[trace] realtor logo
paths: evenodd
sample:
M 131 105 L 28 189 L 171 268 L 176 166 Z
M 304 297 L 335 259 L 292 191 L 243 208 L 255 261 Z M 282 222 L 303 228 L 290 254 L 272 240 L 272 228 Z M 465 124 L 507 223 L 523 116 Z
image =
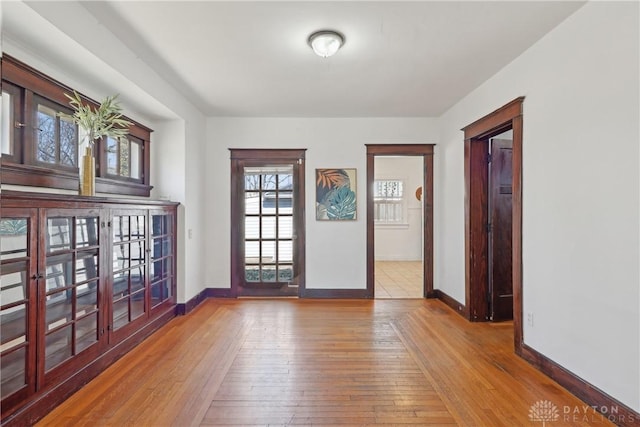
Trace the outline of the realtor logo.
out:
M 545 400 L 543 401 L 539 401 L 532 405 L 529 411 L 529 419 L 534 422 L 542 422 L 542 426 L 545 427 L 546 422 L 550 422 L 557 421 L 560 416 L 558 409 L 552 402 Z

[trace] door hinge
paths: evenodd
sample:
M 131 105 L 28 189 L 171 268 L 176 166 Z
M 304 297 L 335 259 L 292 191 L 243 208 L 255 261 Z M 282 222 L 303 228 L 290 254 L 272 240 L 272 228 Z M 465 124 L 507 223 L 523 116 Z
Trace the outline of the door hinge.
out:
M 491 163 L 492 161 L 492 155 L 491 153 L 487 153 L 487 163 Z
M 492 231 L 492 224 L 490 223 L 486 223 L 485 228 L 486 226 L 486 232 L 489 233 Z

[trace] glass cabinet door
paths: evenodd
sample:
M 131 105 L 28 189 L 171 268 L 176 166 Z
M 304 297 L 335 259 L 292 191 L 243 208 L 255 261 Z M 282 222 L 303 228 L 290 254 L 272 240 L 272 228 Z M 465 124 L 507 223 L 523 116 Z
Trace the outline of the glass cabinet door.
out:
M 1 265 L 0 294 L 0 370 L 2 405 L 11 406 L 10 400 L 15 397 L 22 398 L 26 395 L 35 391 L 35 372 L 29 370 L 29 366 L 35 366 L 36 334 L 35 325 L 29 323 L 30 313 L 37 310 L 35 286 L 37 265 L 36 260 L 37 254 L 36 241 L 33 237 L 35 224 L 37 217 L 34 210 L 3 209 L 0 221 L 0 259 Z
M 44 371 L 48 372 L 65 361 L 79 354 L 100 340 L 100 316 L 101 308 L 99 298 L 102 286 L 100 276 L 100 217 L 96 215 L 73 215 L 63 216 L 57 211 L 47 214 L 45 221 L 45 236 L 44 277 L 44 283 L 40 285 L 45 311 L 42 319 L 44 338 Z
M 155 307 L 166 301 L 171 300 L 174 295 L 174 284 L 175 280 L 174 265 L 175 256 L 173 244 L 174 240 L 174 218 L 172 214 L 165 212 L 151 212 L 151 255 L 150 270 L 151 292 L 151 306 Z
M 111 326 L 114 331 L 119 330 L 137 319 L 145 316 L 148 311 L 147 302 L 147 291 L 146 287 L 147 281 L 147 224 L 145 211 L 114 211 L 111 222 L 112 256 L 111 260 L 113 276 L 111 287 L 112 310 L 111 319 Z

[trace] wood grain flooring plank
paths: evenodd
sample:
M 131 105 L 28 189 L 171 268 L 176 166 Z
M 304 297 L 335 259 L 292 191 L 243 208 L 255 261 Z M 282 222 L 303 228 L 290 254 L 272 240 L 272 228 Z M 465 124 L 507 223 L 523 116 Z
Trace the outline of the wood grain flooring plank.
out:
M 527 411 L 537 400 L 549 400 L 558 405 L 581 405 L 580 401 L 515 355 L 513 351 L 513 333 L 511 324 L 481 324 L 468 322 L 439 301 L 415 300 L 208 299 L 188 315 L 174 319 L 57 408 L 38 424 L 44 426 L 315 426 L 524 426 L 531 425 Z

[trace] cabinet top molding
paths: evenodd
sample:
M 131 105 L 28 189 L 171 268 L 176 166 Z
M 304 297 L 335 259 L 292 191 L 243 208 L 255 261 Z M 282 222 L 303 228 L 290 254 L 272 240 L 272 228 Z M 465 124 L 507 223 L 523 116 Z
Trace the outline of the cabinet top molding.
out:
M 171 201 L 147 199 L 122 198 L 87 196 L 82 196 L 71 194 L 49 193 L 30 192 L 26 191 L 2 190 L 0 193 L 0 200 L 4 207 L 7 202 L 14 201 L 32 201 L 36 203 L 51 202 L 64 202 L 73 205 L 77 203 L 87 204 L 87 203 L 104 205 L 105 204 L 112 204 L 134 206 L 177 206 L 181 203 Z

